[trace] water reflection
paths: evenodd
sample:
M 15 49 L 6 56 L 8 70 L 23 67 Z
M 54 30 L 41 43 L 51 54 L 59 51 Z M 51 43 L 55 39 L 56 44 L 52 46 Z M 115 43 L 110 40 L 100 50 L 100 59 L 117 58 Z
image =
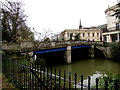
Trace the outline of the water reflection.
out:
M 72 80 L 74 80 L 74 73 L 77 73 L 78 75 L 78 83 L 80 80 L 80 75 L 83 75 L 84 77 L 84 83 L 87 83 L 87 77 L 90 76 L 91 76 L 91 80 L 92 84 L 94 84 L 95 78 L 100 77 L 102 74 L 109 73 L 107 72 L 116 74 L 120 73 L 120 63 L 111 61 L 112 60 L 102 59 L 83 59 L 85 60 L 81 60 L 70 63 L 72 64 L 66 65 L 60 65 L 52 66 L 52 68 L 56 68 L 57 70 L 61 70 L 61 72 L 65 71 L 68 72 L 72 72 Z

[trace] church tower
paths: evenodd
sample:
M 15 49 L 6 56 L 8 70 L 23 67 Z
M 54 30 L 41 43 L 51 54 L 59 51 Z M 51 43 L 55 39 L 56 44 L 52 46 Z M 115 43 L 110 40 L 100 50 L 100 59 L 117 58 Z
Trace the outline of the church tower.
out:
M 79 29 L 82 29 L 81 20 L 80 18 L 80 22 Z

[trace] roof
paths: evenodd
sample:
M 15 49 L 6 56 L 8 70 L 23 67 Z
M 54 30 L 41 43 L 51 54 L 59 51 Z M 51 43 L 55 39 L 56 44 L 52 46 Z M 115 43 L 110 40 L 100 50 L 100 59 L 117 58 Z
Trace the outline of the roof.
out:
M 99 29 L 66 29 L 63 31 L 77 31 L 84 30 L 82 31 L 94 30 L 101 30 Z
M 114 10 L 119 7 L 118 6 L 117 4 L 111 7 L 108 7 L 105 11 L 105 13 L 108 13 L 106 12 Z

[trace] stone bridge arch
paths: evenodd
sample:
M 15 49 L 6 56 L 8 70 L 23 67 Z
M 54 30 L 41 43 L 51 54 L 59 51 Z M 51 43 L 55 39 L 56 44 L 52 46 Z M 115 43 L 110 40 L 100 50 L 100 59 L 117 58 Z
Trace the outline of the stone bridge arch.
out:
M 107 58 L 112 58 L 111 49 L 111 47 L 109 46 L 96 46 L 96 48 L 102 51 L 106 59 Z

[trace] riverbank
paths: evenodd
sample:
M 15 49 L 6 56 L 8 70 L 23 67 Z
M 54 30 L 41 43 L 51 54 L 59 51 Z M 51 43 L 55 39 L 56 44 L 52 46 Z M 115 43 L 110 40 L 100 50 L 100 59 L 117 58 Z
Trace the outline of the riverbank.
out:
M 8 79 L 4 76 L 6 75 L 0 74 L 0 84 L 1 82 L 0 86 L 0 90 L 3 89 L 3 90 L 6 89 L 15 89 L 15 87 L 11 84 L 13 83 L 8 82 Z

